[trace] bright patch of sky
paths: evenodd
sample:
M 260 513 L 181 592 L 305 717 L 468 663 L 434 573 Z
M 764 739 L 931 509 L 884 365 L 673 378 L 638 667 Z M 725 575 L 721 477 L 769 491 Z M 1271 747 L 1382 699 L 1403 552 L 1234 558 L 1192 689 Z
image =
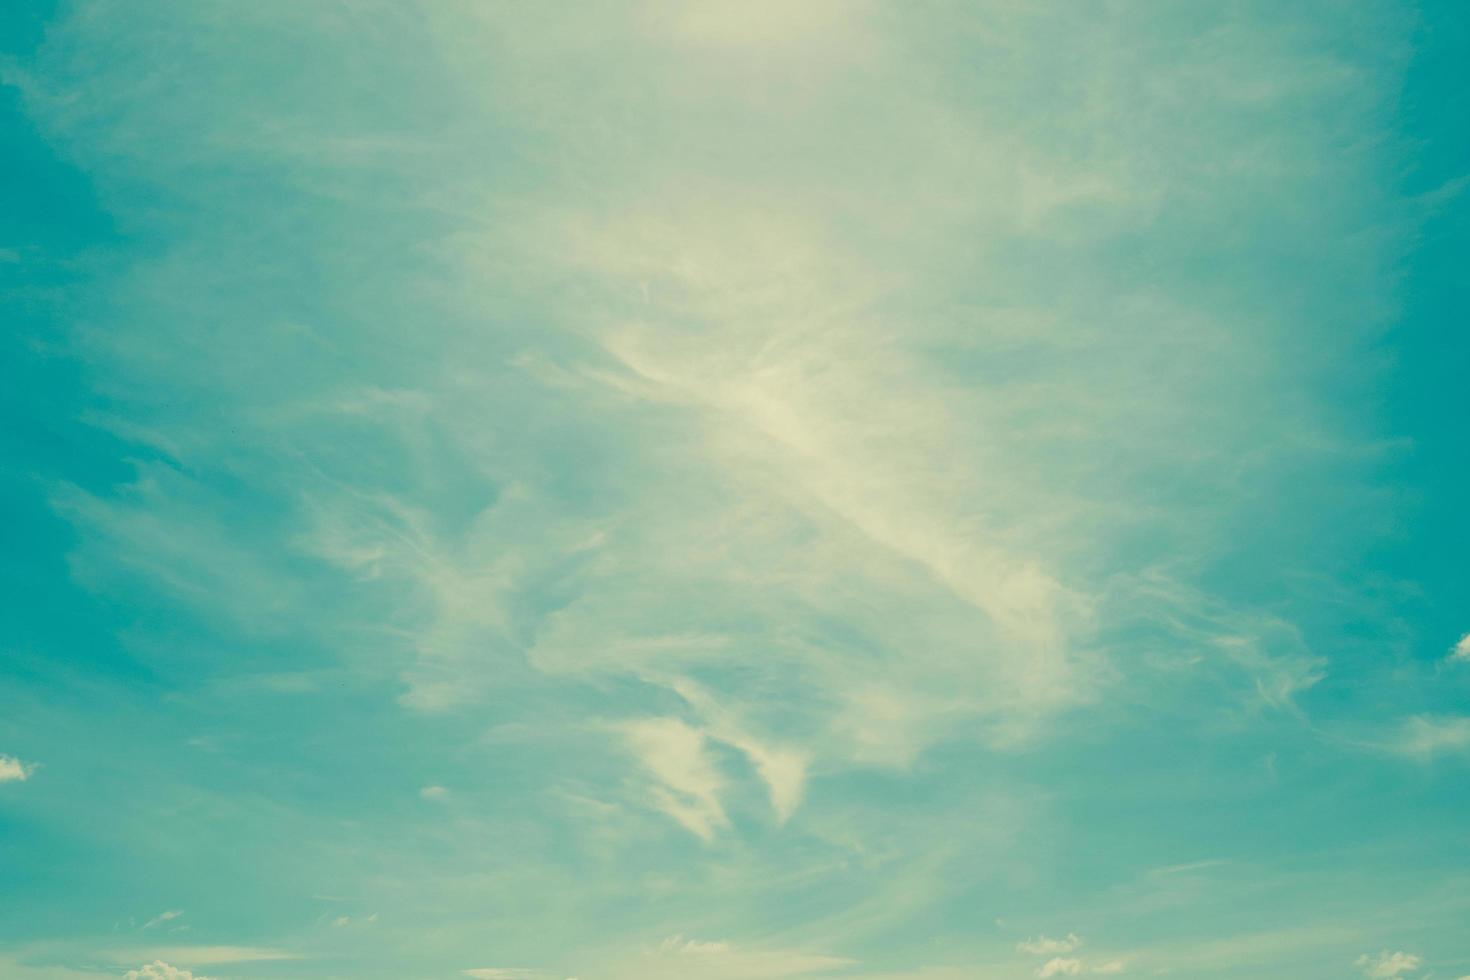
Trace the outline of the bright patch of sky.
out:
M 909 980 L 1130 975 L 1309 980 L 1469 975 L 1470 573 L 1467 300 L 1470 10 L 1454 2 L 1159 4 L 933 0 L 618 0 L 602 3 L 21 0 L 0 9 L 0 504 L 5 509 L 0 630 L 0 976 L 22 980 L 855 978 Z

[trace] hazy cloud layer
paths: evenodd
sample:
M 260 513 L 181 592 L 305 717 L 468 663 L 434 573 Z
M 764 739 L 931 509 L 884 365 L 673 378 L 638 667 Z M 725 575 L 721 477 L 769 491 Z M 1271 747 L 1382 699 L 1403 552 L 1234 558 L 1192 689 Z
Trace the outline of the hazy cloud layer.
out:
M 146 894 L 73 871 L 22 928 L 90 938 L 21 955 L 26 970 L 106 961 L 112 923 L 179 945 L 132 958 L 134 980 L 177 980 L 290 957 L 293 976 L 538 978 L 995 977 L 1113 974 L 1333 977 L 1422 911 L 1431 932 L 1463 918 L 1462 868 L 1441 860 L 1463 810 L 1448 785 L 1470 749 L 1462 647 L 1426 610 L 1456 594 L 1395 548 L 1438 486 L 1411 465 L 1393 385 L 1411 386 L 1412 260 L 1458 185 L 1410 194 L 1403 178 L 1426 153 L 1406 130 L 1432 13 L 1397 2 L 1194 5 L 936 2 L 288 3 L 82 0 L 54 12 L 28 50 L 0 63 L 39 159 L 81 186 L 97 226 L 65 255 L 16 246 L 17 296 L 46 320 L 22 346 L 60 392 L 37 398 L 23 493 L 56 591 L 18 638 L 5 745 L 48 768 L 13 796 L 35 854 L 151 886 Z M 1427 952 L 1356 960 L 1370 977 L 1434 968 Z M 0 754 L 0 783 L 24 780 L 35 768 Z

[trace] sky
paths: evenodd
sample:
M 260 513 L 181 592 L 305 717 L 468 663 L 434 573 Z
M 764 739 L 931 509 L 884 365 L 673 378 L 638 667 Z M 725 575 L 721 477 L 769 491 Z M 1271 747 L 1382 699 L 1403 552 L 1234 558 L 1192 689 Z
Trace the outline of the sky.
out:
M 0 979 L 25 980 L 991 980 L 1105 975 L 1308 980 L 1470 978 L 1470 285 L 1470 8 L 1458 1 L 1042 0 L 9 0 L 0 17 Z

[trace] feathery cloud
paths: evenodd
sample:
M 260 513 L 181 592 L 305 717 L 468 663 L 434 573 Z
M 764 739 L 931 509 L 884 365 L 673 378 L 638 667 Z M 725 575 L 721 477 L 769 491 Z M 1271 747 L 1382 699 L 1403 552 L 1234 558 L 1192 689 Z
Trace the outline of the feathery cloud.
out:
M 1109 858 L 1152 868 L 1218 847 L 1258 887 L 1238 915 L 1280 920 L 1275 864 L 1311 860 L 1314 827 L 1292 822 L 1268 842 L 1193 816 L 1220 785 L 1248 791 L 1264 744 L 1280 751 L 1280 793 L 1321 718 L 1363 706 L 1317 693 L 1328 674 L 1358 676 L 1322 597 L 1350 594 L 1385 496 L 1363 357 L 1398 310 L 1414 223 L 1394 194 L 1406 167 L 1388 125 L 1405 71 L 1422 33 L 1393 0 L 1338 15 L 1331 4 L 1109 5 L 1081 18 L 1066 3 L 671 0 L 576 5 L 351 2 L 253 5 L 80 1 L 61 5 L 36 49 L 1 66 L 12 101 L 97 197 L 119 240 L 14 295 L 64 297 L 44 356 L 70 359 L 41 440 L 69 458 L 36 460 L 91 625 L 126 611 L 97 675 L 104 711 L 69 716 L 48 688 L 58 731 L 153 752 L 137 772 L 194 837 L 121 813 L 112 852 L 140 861 L 204 841 L 234 869 L 230 816 L 274 795 L 295 832 L 273 835 L 263 859 L 337 893 L 365 896 L 394 881 L 384 953 L 427 929 L 454 963 L 479 962 L 487 928 L 504 929 L 511 963 L 582 957 L 585 976 L 739 978 L 839 972 L 848 961 L 808 950 L 872 948 L 920 976 L 971 975 L 967 948 L 936 967 L 933 922 L 952 922 L 981 890 L 1024 889 L 1030 909 L 1118 901 L 1093 875 L 1072 894 L 1046 866 L 1109 835 L 1096 818 L 1170 826 Z M 1054 977 L 1123 970 L 1071 934 L 1018 945 Z M 1461 719 L 1424 717 L 1406 724 L 1398 752 L 1429 758 L 1470 744 Z M 1140 878 L 1140 934 L 1168 896 L 1203 885 L 1188 874 Z M 271 951 L 224 947 L 155 951 L 190 970 Z M 1170 959 L 1176 975 L 1204 959 L 1274 955 L 1243 943 Z M 619 947 L 679 928 L 737 937 Z M 88 426 L 52 440 L 76 397 Z M 140 726 L 126 712 L 162 689 L 168 694 Z M 525 969 L 469 969 L 475 980 L 520 980 Z M 303 941 L 349 945 L 351 931 L 320 928 Z M 1013 953 L 973 969 L 1013 977 Z M 204 744 L 219 772 L 189 769 Z M 29 773 L 1 757 L 0 782 Z M 1335 937 L 1340 963 L 1364 947 Z M 1365 875 L 1363 909 L 1382 906 Z
M 183 915 L 185 910 L 166 910 L 144 924 L 143 929 L 148 929 L 173 920 Z
M 719 798 L 726 783 L 706 749 L 706 739 L 702 732 L 674 718 L 655 718 L 626 723 L 620 727 L 623 736 L 645 770 L 654 779 L 650 791 L 653 805 L 701 839 L 708 841 L 729 822 Z
M 1422 715 L 1408 719 L 1403 725 L 1397 738 L 1389 743 L 1390 748 L 1399 753 L 1425 760 L 1441 754 L 1459 752 L 1470 748 L 1470 717 L 1441 717 Z

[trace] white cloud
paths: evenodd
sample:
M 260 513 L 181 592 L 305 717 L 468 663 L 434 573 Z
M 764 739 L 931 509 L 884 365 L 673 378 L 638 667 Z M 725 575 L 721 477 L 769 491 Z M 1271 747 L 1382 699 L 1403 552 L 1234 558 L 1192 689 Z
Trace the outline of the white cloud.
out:
M 784 823 L 799 805 L 804 788 L 807 760 L 805 753 L 769 743 L 751 734 L 740 720 L 700 686 L 685 678 L 674 678 L 665 682 L 699 713 L 704 724 L 696 727 L 672 718 L 642 720 L 619 727 L 647 772 L 658 780 L 651 793 L 656 807 L 706 841 L 729 822 L 719 797 L 727 782 L 705 747 L 710 741 L 725 744 L 743 754 L 764 784 L 778 821 Z
M 514 968 L 473 968 L 461 971 L 461 975 L 478 980 L 532 980 L 539 975 L 536 971 Z
M 1453 661 L 1470 662 L 1470 633 L 1467 633 L 1461 637 L 1451 650 L 1447 659 Z
M 1293 709 L 1295 695 L 1312 687 L 1323 679 L 1326 660 L 1306 650 L 1295 629 L 1282 622 L 1263 624 L 1261 635 L 1219 636 L 1214 642 L 1227 656 L 1250 674 L 1253 679 L 1257 695 L 1264 704 L 1274 708 Z
M 769 799 L 779 821 L 784 823 L 800 804 L 805 784 L 807 758 L 803 753 L 787 748 L 771 745 L 750 734 L 731 712 L 722 706 L 703 688 L 684 677 L 671 681 L 670 686 L 707 721 L 706 733 L 712 738 L 736 749 L 745 755 L 767 788 Z
M 113 959 L 124 962 L 142 959 L 179 963 L 191 968 L 208 965 L 254 962 L 294 960 L 299 959 L 298 955 L 281 950 L 269 948 L 240 946 L 176 946 L 149 949 L 145 956 L 139 956 L 135 953 L 113 953 Z
M 853 960 L 795 950 L 748 948 L 725 941 L 712 941 L 673 936 L 664 940 L 657 948 L 643 951 L 636 959 L 618 970 L 616 976 L 654 980 L 686 980 L 692 976 L 702 980 L 764 980 L 818 976 L 853 965 Z
M 1081 958 L 1063 955 L 1073 953 L 1083 945 L 1082 939 L 1073 932 L 1061 938 L 1054 938 L 1043 935 L 1017 943 L 1018 951 L 1038 956 L 1051 957 L 1036 970 L 1037 977 L 1074 976 L 1084 974 L 1118 974 L 1125 971 L 1126 964 L 1122 960 L 1116 959 L 1099 962 L 1089 962 Z
M 705 748 L 706 739 L 702 732 L 676 719 L 658 718 L 627 723 L 621 726 L 622 734 L 647 772 L 656 781 L 651 791 L 653 805 L 703 840 L 711 840 L 718 829 L 728 825 L 728 819 L 719 798 L 724 780 Z
M 142 928 L 147 929 L 175 919 L 183 915 L 184 910 L 166 910 L 147 922 Z
M 0 783 L 15 781 L 24 781 L 28 779 L 35 769 L 35 765 L 22 763 L 19 759 L 5 754 L 0 754 Z
M 355 923 L 360 926 L 373 924 L 377 922 L 379 917 L 377 913 L 373 913 L 367 916 L 356 919 L 346 915 L 338 916 L 332 920 L 332 926 L 336 928 L 346 928 L 351 926 Z
M 483 244 L 518 258 L 501 266 L 554 277 L 576 301 L 540 317 L 526 356 L 564 386 L 553 406 L 527 385 L 526 415 L 558 419 L 574 435 L 584 409 L 597 415 L 585 431 L 629 463 L 626 476 L 588 469 L 589 491 L 614 483 L 629 494 L 606 496 L 614 534 L 559 616 L 505 611 L 525 560 L 510 528 L 485 520 L 463 541 L 423 515 L 433 501 L 378 497 L 327 471 L 300 545 L 332 563 L 360 593 L 376 582 L 395 598 L 366 619 L 403 640 L 413 706 L 446 708 L 474 698 L 477 685 L 502 673 L 491 660 L 502 621 L 524 622 L 537 667 L 573 662 L 541 641 L 582 614 L 595 641 L 613 607 L 621 662 L 680 653 L 637 647 L 679 606 L 718 620 L 734 605 L 754 624 L 747 640 L 696 652 L 748 668 L 749 686 L 719 692 L 742 725 L 728 730 L 707 719 L 700 733 L 745 753 L 782 821 L 801 806 L 809 765 L 908 765 L 951 724 L 973 733 L 1048 731 L 1044 718 L 1088 695 L 1085 630 L 1091 570 L 1108 566 L 1104 527 L 1163 510 L 1146 473 L 1151 460 L 1178 486 L 1236 456 L 1217 430 L 1193 434 L 1195 416 L 1233 418 L 1220 407 L 1253 403 L 1255 377 L 1235 370 L 1236 325 L 1211 320 L 1208 295 L 1154 296 L 1155 283 L 1119 283 L 1116 305 L 1070 294 L 1051 278 L 1030 292 L 1007 271 L 954 261 L 955 245 L 998 257 L 1018 250 L 994 227 L 1040 237 L 1069 214 L 1103 206 L 1150 218 L 1156 170 L 1098 119 L 1074 119 L 1079 142 L 1099 148 L 1085 159 L 1054 150 L 1053 136 L 932 93 L 924 63 L 903 65 L 908 40 L 876 54 L 888 74 L 855 74 L 853 98 L 886 148 L 927 146 L 924 159 L 850 168 L 864 153 L 843 139 L 815 194 L 775 173 L 758 196 L 697 181 L 704 169 L 670 145 L 631 160 L 620 147 L 646 146 L 635 129 L 606 153 L 590 151 L 609 120 L 623 118 L 598 92 L 543 112 L 562 87 L 535 85 L 530 119 L 574 159 L 597 159 L 607 199 L 580 199 L 555 186 L 514 201 L 516 235 Z M 193 602 L 224 603 L 248 583 L 239 612 L 293 607 L 290 593 L 227 528 L 182 537 L 175 531 L 216 526 L 181 481 L 158 476 L 158 494 L 140 486 L 133 506 L 72 500 L 68 514 L 102 534 L 91 565 L 119 555 Z M 366 418 L 375 437 L 432 432 L 449 464 L 482 482 L 555 468 L 554 454 L 515 456 L 493 397 L 506 359 L 464 346 L 446 376 L 391 370 L 363 397 L 339 396 L 339 411 Z M 714 61 L 731 51 L 791 50 L 803 69 L 821 49 L 862 52 L 888 35 L 863 2 L 652 2 L 638 24 Z M 143 339 L 142 348 L 183 352 L 113 367 L 131 391 L 204 377 L 247 444 L 305 446 L 303 415 L 230 413 L 250 374 L 222 355 L 189 363 L 192 346 Z M 706 840 L 726 823 L 717 769 L 697 743 L 680 777 L 654 765 L 656 806 Z M 161 421 L 193 468 L 252 465 L 236 445 L 191 450 L 186 418 Z M 1266 698 L 1281 703 L 1317 676 L 1305 660 L 1284 671 L 1246 656 Z M 513 29 L 495 27 L 551 78 L 576 76 L 554 61 L 573 50 Z M 698 105 L 746 87 L 694 74 L 677 88 Z M 578 515 L 524 509 L 531 538 L 549 541 Z M 634 39 L 613 33 L 574 56 L 603 78 L 598 61 Z M 240 153 L 280 153 L 280 134 L 254 134 L 238 139 Z M 494 297 L 499 286 L 476 267 L 464 279 L 476 298 Z M 790 726 L 762 725 L 751 704 L 774 702 Z M 554 30 L 595 35 L 607 25 L 591 14 Z M 805 157 L 805 134 L 792 146 L 771 145 L 772 159 Z M 283 402 L 326 404 L 321 392 L 291 390 Z M 1241 476 L 1197 497 L 1224 503 Z M 1011 366 L 956 382 L 966 364 Z M 1088 263 L 1067 255 L 1068 280 L 1085 280 Z M 455 187 L 477 202 L 498 195 L 497 187 Z M 244 556 L 228 575 L 212 574 L 221 554 Z M 214 256 L 208 226 L 197 228 L 199 253 Z M 569 651 L 598 646 L 570 629 Z M 866 248 L 846 231 L 873 228 Z M 455 386 L 474 389 L 474 399 L 455 403 Z M 349 344 L 323 324 L 321 342 Z M 602 302 L 625 292 L 638 308 Z M 679 602 L 648 601 L 679 588 Z M 472 47 L 464 31 L 437 31 Z M 475 60 L 445 57 L 473 74 Z M 426 339 L 437 352 L 453 333 Z M 182 249 L 182 286 L 193 272 Z M 632 186 L 659 188 L 643 201 Z
M 1082 941 L 1077 935 L 1069 933 L 1066 937 L 1058 939 L 1048 937 L 1044 935 L 1018 943 L 1017 947 L 1019 951 L 1036 955 L 1051 955 L 1071 952 L 1082 945 Z
M 438 785 L 429 785 L 420 789 L 419 794 L 422 798 L 428 800 L 441 801 L 447 799 L 450 794 L 448 788 Z
M 160 959 L 136 969 L 130 970 L 124 975 L 124 980 L 211 980 L 203 975 L 193 973 L 188 970 L 174 967 Z
M 717 955 L 728 954 L 732 949 L 731 945 L 724 941 L 703 941 L 691 939 L 686 939 L 682 936 L 674 936 L 665 939 L 660 946 L 660 950 L 665 953 L 670 953 L 700 955 Z
M 771 803 L 779 821 L 785 822 L 791 816 L 801 801 L 806 775 L 806 759 L 803 753 L 768 746 L 748 737 L 743 737 L 730 743 L 744 753 L 767 786 Z
M 428 302 L 456 292 L 454 309 L 423 309 L 444 333 L 406 331 L 391 364 L 361 363 L 388 388 L 422 385 L 429 420 L 418 433 L 367 418 L 363 441 L 343 441 L 341 456 L 400 463 L 373 440 L 408 432 L 401 476 L 389 496 L 364 486 L 358 465 L 315 451 L 306 424 L 284 412 L 251 415 L 251 400 L 291 402 L 317 396 L 292 374 L 289 391 L 258 367 L 299 361 L 267 332 L 239 329 L 259 319 L 260 299 L 207 275 L 263 255 L 218 248 L 230 220 L 181 229 L 185 241 L 167 266 L 136 273 L 148 292 L 97 331 L 141 353 L 90 364 L 119 391 L 170 396 L 194 384 L 219 396 L 210 411 L 159 419 L 194 473 L 222 473 L 271 495 L 288 523 L 304 476 L 249 452 L 319 461 L 317 557 L 332 559 L 347 596 L 370 598 L 331 626 L 389 638 L 381 657 L 393 672 L 403 659 L 420 708 L 474 700 L 478 688 L 514 675 L 493 658 L 528 644 L 543 675 L 587 666 L 602 657 L 614 673 L 657 659 L 704 658 L 721 671 L 720 700 L 739 728 L 704 717 L 624 730 L 655 806 L 703 840 L 729 823 L 720 765 L 710 743 L 734 745 L 764 781 L 778 819 L 801 805 L 807 766 L 906 765 L 946 733 L 1051 732 L 1055 712 L 1091 695 L 1088 643 L 1132 621 L 1115 609 L 1090 620 L 1090 601 L 1118 566 L 1109 527 L 1128 540 L 1160 540 L 1183 569 L 1212 558 L 1210 532 L 1246 526 L 1278 431 L 1303 436 L 1273 391 L 1310 398 L 1270 335 L 1276 288 L 1219 302 L 1152 274 L 1133 281 L 1105 249 L 1048 253 L 1041 237 L 1011 238 L 1010 228 L 1044 235 L 1086 200 L 1249 203 L 1231 169 L 1292 163 L 1272 147 L 1231 147 L 1199 126 L 1153 129 L 1176 112 L 1114 112 L 1126 93 L 1089 83 L 1137 78 L 1221 111 L 1208 87 L 1237 66 L 1212 56 L 1185 59 L 1183 79 L 1106 59 L 1071 76 L 1100 116 L 1060 124 L 1012 98 L 1008 86 L 954 95 L 919 37 L 893 4 L 872 37 L 892 37 L 890 64 L 854 74 L 843 115 L 861 117 L 857 131 L 830 133 L 827 111 L 763 129 L 790 104 L 782 93 L 746 130 L 724 100 L 748 75 L 715 91 L 690 74 L 676 89 L 643 52 L 591 16 L 554 19 L 556 35 L 593 35 L 587 47 L 545 45 L 497 23 L 494 48 L 438 19 L 432 35 L 464 46 L 430 63 L 456 66 L 465 85 L 441 101 L 475 109 L 463 122 L 482 133 L 492 114 L 473 98 L 530 98 L 521 123 L 549 156 L 569 161 L 565 185 L 554 178 L 480 213 L 475 203 L 507 193 L 487 177 L 481 187 L 414 172 L 405 186 L 441 188 L 467 226 L 486 228 L 499 266 L 566 307 L 517 309 L 493 271 L 438 266 L 429 289 L 394 267 L 350 262 L 351 278 L 320 271 L 325 295 L 372 297 L 372 280 Z M 81 565 L 121 562 L 160 580 L 187 603 L 222 605 L 243 620 L 330 620 L 332 608 L 307 617 L 292 590 L 270 584 L 295 580 L 259 556 L 281 543 L 231 528 L 180 537 L 225 512 L 166 479 L 130 506 L 72 507 L 79 529 L 95 532 Z M 843 3 L 668 3 L 672 34 L 700 51 L 805 48 L 794 61 L 846 30 Z M 164 188 L 176 154 L 156 153 L 148 134 L 190 130 L 154 121 L 151 101 L 57 84 L 55 116 L 105 119 L 153 172 L 122 175 Z M 479 515 L 467 534 L 417 490 L 455 483 L 442 477 L 552 500 L 544 510 L 499 508 L 516 520 Z M 537 552 L 564 557 L 557 532 L 585 516 L 564 502 L 592 498 L 611 530 L 586 566 L 549 577 L 535 565 Z M 208 154 L 213 133 L 269 182 L 280 137 L 221 112 L 194 152 Z M 851 851 L 885 873 L 880 854 L 909 822 L 880 803 L 841 804 L 852 811 Z M 1274 671 L 1275 655 L 1222 651 L 1260 679 L 1260 697 L 1282 705 L 1316 676 L 1307 659 Z M 180 30 L 183 65 L 194 45 L 229 37 L 198 78 L 238 77 L 232 49 L 251 50 L 231 29 Z M 350 365 L 357 336 L 375 336 L 349 315 L 303 329 Z M 500 370 L 519 344 L 565 387 L 546 393 Z M 665 713 L 626 705 L 618 683 L 573 702 L 604 718 Z M 1131 663 L 1110 672 L 1123 692 L 1119 704 L 1166 703 Z M 1113 59 L 1155 45 L 1117 45 L 1129 24 L 1110 24 L 1075 52 Z M 476 65 L 539 58 L 515 85 L 482 85 Z M 553 451 L 520 451 L 515 438 L 526 417 L 554 422 Z M 106 143 L 82 130 L 68 142 L 100 164 L 100 184 L 118 184 Z M 310 117 L 320 100 L 292 99 L 299 151 L 329 120 Z M 1241 46 L 1289 52 L 1298 32 L 1265 31 Z M 761 851 L 811 866 L 832 860 L 825 849 Z M 757 146 L 777 167 L 756 177 L 735 145 Z M 74 28 L 111 45 L 105 11 Z M 535 323 L 477 348 L 494 321 Z M 532 254 L 539 229 L 561 224 L 544 260 Z M 715 637 L 690 649 L 651 640 L 683 633 Z M 1187 597 L 1156 618 L 1167 625 L 1199 605 Z M 435 228 L 396 229 L 431 251 Z M 259 355 L 239 359 L 227 339 L 247 336 Z M 351 249 L 324 227 L 320 255 Z M 936 806 L 968 807 L 966 781 Z M 421 339 L 432 366 L 414 372 L 412 346 Z M 1156 217 L 1136 207 L 1129 242 Z M 218 439 L 212 450 L 190 448 L 190 432 Z M 630 73 L 602 59 L 639 53 Z M 719 180 L 680 191 L 736 158 Z M 216 342 L 191 304 L 222 327 Z M 1330 251 L 1359 236 L 1320 236 Z M 646 102 L 646 92 L 674 92 L 670 103 Z M 718 635 L 738 618 L 748 636 Z M 555 580 L 555 603 L 532 585 Z M 1213 228 L 1196 213 L 1183 230 Z
M 1385 950 L 1374 956 L 1365 953 L 1355 961 L 1355 965 L 1363 972 L 1364 976 L 1376 980 L 1386 980 L 1419 970 L 1423 962 L 1420 956 L 1400 951 L 1391 953 Z
M 1148 874 L 1152 877 L 1161 877 L 1196 872 L 1218 867 L 1226 863 L 1224 859 L 1207 859 L 1203 860 L 1159 867 L 1150 870 Z
M 1462 751 L 1470 748 L 1470 717 L 1450 717 L 1416 716 L 1406 721 L 1398 738 L 1389 744 L 1389 748 L 1402 754 L 1426 760 L 1440 753 Z

